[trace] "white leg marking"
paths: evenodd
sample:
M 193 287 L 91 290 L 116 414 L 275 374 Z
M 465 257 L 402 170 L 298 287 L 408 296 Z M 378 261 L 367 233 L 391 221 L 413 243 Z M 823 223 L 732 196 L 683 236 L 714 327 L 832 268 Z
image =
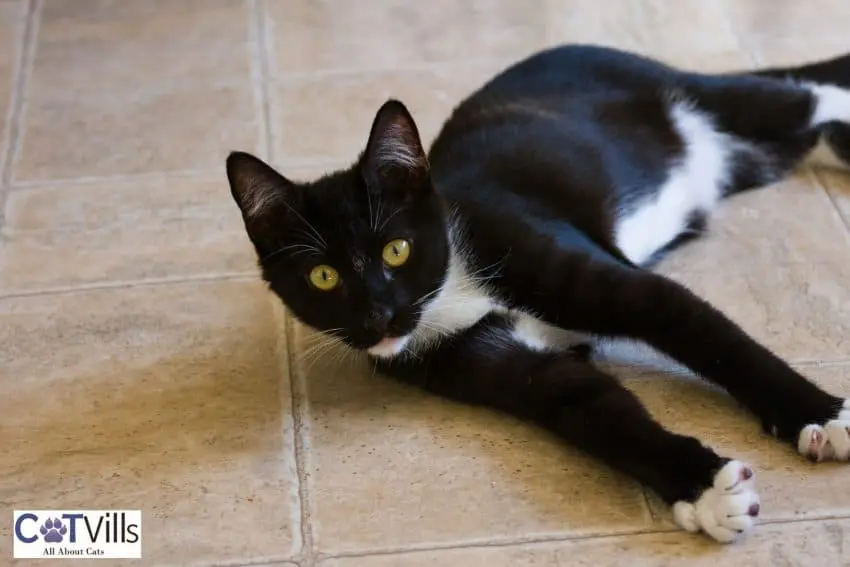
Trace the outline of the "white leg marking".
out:
M 754 474 L 749 466 L 739 461 L 729 461 L 714 477 L 713 486 L 705 490 L 695 502 L 678 501 L 673 505 L 673 516 L 676 523 L 685 530 L 691 532 L 703 531 L 717 541 L 723 543 L 731 543 L 747 532 L 753 527 L 760 508 L 759 496 L 754 489 Z
M 815 97 L 816 105 L 811 120 L 811 126 L 818 126 L 830 122 L 839 122 L 850 123 L 850 90 L 832 85 L 825 85 L 811 84 L 807 86 Z
M 834 418 L 822 426 L 818 424 L 809 424 L 802 429 L 798 438 L 798 443 L 797 447 L 800 454 L 818 462 L 829 460 L 846 461 L 850 460 L 850 400 L 844 400 L 843 407 Z
M 717 130 L 709 117 L 684 103 L 674 101 L 670 109 L 671 119 L 685 146 L 683 156 L 670 170 L 667 179 L 654 195 L 617 222 L 615 240 L 618 247 L 631 261 L 640 264 L 650 259 L 653 255 L 685 230 L 690 215 L 697 211 L 710 212 L 719 201 L 722 185 L 729 176 L 730 154 L 734 151 L 735 141 Z

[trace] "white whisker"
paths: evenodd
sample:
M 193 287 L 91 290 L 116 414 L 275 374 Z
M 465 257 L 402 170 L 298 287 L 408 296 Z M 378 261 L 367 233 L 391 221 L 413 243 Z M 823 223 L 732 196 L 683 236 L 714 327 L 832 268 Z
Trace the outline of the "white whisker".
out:
M 299 213 L 293 208 L 285 202 L 282 203 L 307 226 L 319 240 L 324 247 L 328 247 L 327 243 L 316 228 L 310 223 Z
M 385 227 L 393 217 L 403 210 L 403 209 L 399 208 L 385 219 L 381 224 L 379 228 L 375 231 L 379 233 L 385 228 Z

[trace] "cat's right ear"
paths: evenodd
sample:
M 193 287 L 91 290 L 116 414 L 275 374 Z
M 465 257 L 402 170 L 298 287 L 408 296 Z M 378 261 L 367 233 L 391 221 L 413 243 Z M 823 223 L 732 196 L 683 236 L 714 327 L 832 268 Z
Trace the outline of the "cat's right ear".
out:
M 231 152 L 226 161 L 226 169 L 232 195 L 240 209 L 247 229 L 251 238 L 262 237 L 261 232 L 267 224 L 266 220 L 271 216 L 280 214 L 294 196 L 295 185 L 276 171 L 262 160 L 250 154 L 242 152 Z
M 381 107 L 374 118 L 366 148 L 361 159 L 362 172 L 368 179 L 395 179 L 402 185 L 406 185 L 405 181 L 426 179 L 428 172 L 428 160 L 422 145 L 417 127 L 410 113 L 403 103 L 394 99 L 389 99 Z

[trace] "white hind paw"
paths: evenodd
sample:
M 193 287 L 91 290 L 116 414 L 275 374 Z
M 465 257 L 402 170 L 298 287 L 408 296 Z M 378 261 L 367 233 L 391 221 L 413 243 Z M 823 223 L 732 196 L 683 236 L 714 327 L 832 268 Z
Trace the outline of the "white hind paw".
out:
M 823 426 L 816 424 L 809 424 L 801 430 L 798 440 L 798 450 L 801 454 L 814 461 L 818 462 L 829 460 L 846 461 L 850 460 L 850 400 L 845 400 L 842 408 L 835 419 L 828 421 Z
M 678 501 L 673 505 L 673 516 L 676 523 L 685 530 L 691 532 L 703 531 L 718 542 L 731 543 L 747 532 L 753 527 L 760 510 L 760 503 L 758 495 L 754 489 L 754 474 L 751 468 L 743 462 L 733 460 L 724 465 L 715 475 L 712 486 L 704 491 L 695 502 Z

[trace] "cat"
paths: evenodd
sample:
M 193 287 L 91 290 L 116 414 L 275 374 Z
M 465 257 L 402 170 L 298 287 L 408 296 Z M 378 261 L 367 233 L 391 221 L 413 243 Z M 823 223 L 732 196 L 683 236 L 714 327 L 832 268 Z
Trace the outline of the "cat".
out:
M 833 166 L 850 166 L 850 54 L 797 67 L 710 74 L 686 71 L 638 54 L 597 45 L 564 45 L 537 52 L 511 65 L 457 105 L 426 153 L 412 114 L 402 101 L 390 97 L 377 109 L 364 149 L 351 166 L 309 182 L 294 182 L 249 152 L 233 151 L 225 160 L 229 185 L 268 286 L 300 322 L 369 355 L 381 373 L 447 398 L 505 412 L 543 427 L 651 489 L 672 507 L 673 520 L 682 528 L 726 543 L 736 541 L 755 525 L 760 506 L 752 467 L 660 425 L 628 389 L 593 362 L 594 341 L 613 338 L 638 340 L 720 386 L 760 420 L 766 431 L 813 461 L 850 461 L 850 401 L 822 390 L 690 290 L 650 269 L 668 252 L 705 232 L 712 212 L 725 197 L 780 180 L 813 155 Z

